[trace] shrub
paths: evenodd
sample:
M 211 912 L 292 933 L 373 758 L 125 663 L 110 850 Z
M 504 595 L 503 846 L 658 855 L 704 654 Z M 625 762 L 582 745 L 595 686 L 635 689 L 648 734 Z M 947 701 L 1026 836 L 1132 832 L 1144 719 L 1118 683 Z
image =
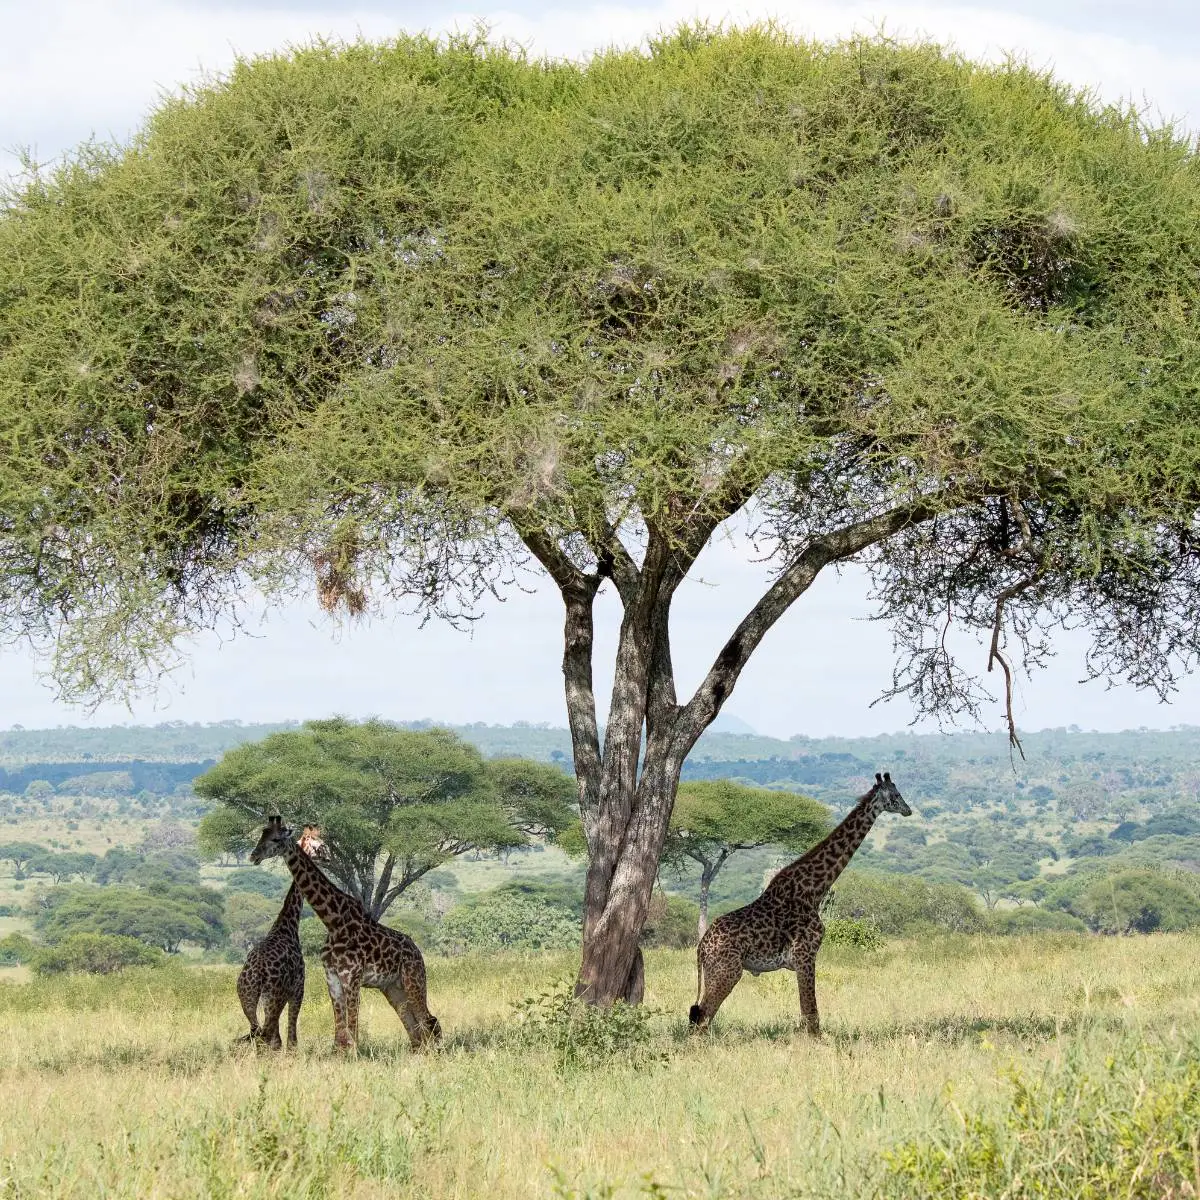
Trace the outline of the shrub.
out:
M 323 948 L 327 934 L 327 929 L 318 917 L 303 917 L 299 923 L 299 937 L 303 955 L 307 958 L 317 958 Z
M 580 938 L 579 922 L 570 912 L 544 900 L 501 889 L 482 894 L 452 910 L 444 920 L 439 936 L 441 948 L 459 953 L 469 950 L 520 949 L 525 950 L 562 949 L 577 946 Z
M 993 912 L 989 926 L 992 932 L 1005 935 L 1016 935 L 1050 931 L 1064 931 L 1087 932 L 1087 927 L 1083 921 L 1068 912 L 1029 906 L 1011 910 Z
M 11 933 L 0 940 L 0 966 L 20 965 L 30 961 L 36 949 L 34 943 L 26 936 L 20 933 Z
M 592 1069 L 617 1060 L 623 1065 L 639 1068 L 660 1063 L 666 1058 L 663 1052 L 654 1049 L 650 1022 L 653 1014 L 645 1005 L 627 1005 L 619 1001 L 607 1008 L 588 1005 L 577 999 L 570 983 L 564 983 L 514 1004 L 516 1035 L 526 1046 L 549 1046 L 560 1070 Z
M 239 892 L 256 894 L 271 900 L 282 900 L 290 885 L 289 879 L 282 875 L 270 872 L 258 867 L 233 869 L 225 877 L 225 890 L 228 895 Z
M 1094 932 L 1120 934 L 1178 931 L 1200 925 L 1200 897 L 1191 881 L 1164 871 L 1134 868 L 1110 871 L 1091 871 L 1068 876 L 1047 898 L 1047 907 L 1064 910 L 1079 918 Z
M 640 939 L 642 946 L 657 948 L 672 948 L 681 949 L 695 946 L 697 941 L 699 906 L 687 898 L 656 892 L 652 897 L 646 923 Z
M 164 961 L 164 952 L 132 937 L 116 936 L 94 933 L 74 933 L 56 945 L 38 949 L 30 959 L 33 972 L 41 976 L 78 972 L 93 974 L 108 974 L 133 966 L 152 966 Z
M 824 944 L 828 946 L 838 946 L 866 950 L 877 950 L 884 946 L 885 940 L 877 927 L 869 921 L 856 918 L 831 918 L 825 922 Z
M 1009 1106 L 997 1117 L 972 1115 L 957 1119 L 943 1135 L 906 1142 L 884 1155 L 889 1171 L 883 1194 L 911 1200 L 956 1197 L 1085 1197 L 1091 1200 L 1155 1200 L 1196 1195 L 1196 1127 L 1200 1117 L 1200 1064 L 1194 1055 L 1135 1046 L 1110 1058 L 1105 1071 L 1088 1073 L 1075 1055 L 1031 1082 L 1014 1072 Z
M 953 932 L 976 932 L 984 927 L 985 919 L 972 893 L 962 885 L 946 883 L 932 884 L 911 876 L 890 875 L 878 872 L 850 871 L 842 875 L 829 896 L 825 909 L 826 919 L 856 919 L 870 923 L 884 936 L 912 936 L 931 929 Z

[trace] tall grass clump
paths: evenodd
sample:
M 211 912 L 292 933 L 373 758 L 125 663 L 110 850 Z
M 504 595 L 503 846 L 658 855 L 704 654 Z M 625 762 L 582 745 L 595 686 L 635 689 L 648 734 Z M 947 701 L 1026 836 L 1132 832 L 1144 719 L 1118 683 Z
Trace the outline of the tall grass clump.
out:
M 1144 1046 L 1130 1040 L 1098 1060 L 1073 1043 L 1062 1060 L 1031 1076 L 1015 1069 L 1009 1073 L 1010 1091 L 1006 1104 L 994 1115 L 959 1113 L 951 1130 L 905 1142 L 885 1155 L 889 1168 L 886 1194 L 910 1200 L 953 1197 L 957 1200 L 1070 1197 L 1081 1200 L 1156 1200 L 1200 1196 L 1200 1047 L 1195 1042 L 1173 1046 L 1165 1042 Z

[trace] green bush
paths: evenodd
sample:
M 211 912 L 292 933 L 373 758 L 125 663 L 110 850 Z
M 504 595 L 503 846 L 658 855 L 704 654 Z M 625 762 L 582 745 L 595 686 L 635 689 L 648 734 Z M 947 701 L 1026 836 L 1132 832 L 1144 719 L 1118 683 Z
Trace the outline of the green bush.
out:
M 960 1115 L 939 1135 L 914 1139 L 884 1154 L 889 1170 L 883 1194 L 909 1200 L 998 1197 L 1076 1197 L 1084 1200 L 1154 1200 L 1195 1195 L 1197 1142 L 1196 1130 L 1200 1117 L 1200 1067 L 1195 1046 L 1182 1055 L 1177 1049 L 1133 1046 L 1109 1058 L 1106 1071 L 1087 1071 L 1076 1054 L 1032 1081 L 1014 1072 L 1009 1104 L 998 1116 Z
M 577 918 L 561 907 L 540 898 L 527 896 L 503 889 L 497 889 L 480 895 L 452 910 L 444 920 L 438 935 L 440 948 L 453 953 L 507 949 L 535 950 L 572 948 L 580 943 L 580 927 Z
M 655 893 L 640 940 L 642 945 L 651 948 L 670 948 L 681 949 L 695 946 L 697 942 L 699 911 L 699 906 L 685 897 Z
M 1184 875 L 1147 868 L 1131 868 L 1109 871 L 1087 871 L 1067 876 L 1046 898 L 1047 907 L 1068 912 L 1080 919 L 1095 933 L 1120 934 L 1179 931 L 1200 925 L 1200 896 L 1193 881 Z
M 59 944 L 38 949 L 31 958 L 31 968 L 40 976 L 80 972 L 91 974 L 110 974 L 132 966 L 152 966 L 161 963 L 165 957 L 162 950 L 148 945 L 133 937 L 115 936 L 96 933 L 76 933 L 64 938 Z
M 877 927 L 871 921 L 855 918 L 832 918 L 825 921 L 824 945 L 846 947 L 864 950 L 876 950 L 884 947 L 885 939 Z
M 660 1063 L 666 1058 L 662 1051 L 655 1049 L 650 1022 L 653 1014 L 645 1005 L 628 1005 L 619 1001 L 607 1009 L 589 1005 L 577 999 L 569 982 L 562 984 L 514 1004 L 516 1037 L 523 1043 L 533 1047 L 546 1046 L 552 1049 L 559 1070 L 593 1069 L 614 1061 L 636 1069 Z
M 1083 921 L 1071 914 L 1064 911 L 1029 906 L 1016 909 L 993 912 L 989 924 L 990 931 L 1006 935 L 1017 935 L 1052 931 L 1087 932 L 1087 927 Z
M 299 925 L 299 936 L 302 952 L 306 958 L 318 958 L 327 936 L 327 930 L 324 924 L 315 916 L 301 918 Z
M 831 919 L 855 919 L 870 923 L 884 936 L 913 936 L 933 929 L 949 932 L 975 932 L 984 928 L 985 918 L 972 892 L 959 884 L 943 883 L 933 884 L 912 876 L 892 875 L 871 871 L 850 871 L 843 874 L 833 889 L 825 906 L 826 924 Z
M 20 933 L 11 933 L 0 940 L 0 966 L 20 965 L 30 961 L 36 949 L 34 943 L 26 936 Z

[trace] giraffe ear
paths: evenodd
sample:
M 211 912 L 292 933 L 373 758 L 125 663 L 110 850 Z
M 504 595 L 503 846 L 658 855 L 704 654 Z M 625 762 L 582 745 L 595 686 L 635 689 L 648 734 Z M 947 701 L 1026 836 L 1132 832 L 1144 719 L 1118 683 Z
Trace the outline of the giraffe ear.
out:
M 883 772 L 883 781 L 886 783 L 891 783 L 890 772 Z

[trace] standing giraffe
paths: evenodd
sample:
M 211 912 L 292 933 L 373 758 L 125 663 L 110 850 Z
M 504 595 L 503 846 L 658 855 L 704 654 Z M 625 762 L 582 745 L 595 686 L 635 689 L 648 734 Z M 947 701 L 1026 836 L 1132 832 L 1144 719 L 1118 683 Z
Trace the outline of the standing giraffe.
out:
M 309 857 L 301 851 L 290 828 L 284 826 L 279 816 L 272 816 L 250 856 L 255 865 L 270 857 L 283 857 L 298 888 L 329 933 L 321 954 L 334 1015 L 336 1048 L 349 1049 L 356 1047 L 361 986 L 381 990 L 404 1024 L 415 1050 L 441 1037 L 440 1024 L 427 1008 L 425 967 L 419 947 L 405 933 L 383 926 L 367 913 L 359 901 L 334 886 Z
M 801 1011 L 809 1033 L 818 1038 L 820 1030 L 815 988 L 815 965 L 824 930 L 818 911 L 823 900 L 883 810 L 911 816 L 911 810 L 887 774 L 876 774 L 874 786 L 859 799 L 843 821 L 824 839 L 777 874 L 760 897 L 748 905 L 718 917 L 709 928 L 698 945 L 698 1000 L 688 1013 L 691 1026 L 705 1029 L 746 969 L 755 975 L 781 969 L 793 970 L 797 976 Z
M 237 980 L 237 993 L 251 1031 L 242 1041 L 263 1041 L 272 1049 L 282 1048 L 279 1023 L 284 1007 L 288 1007 L 288 1047 L 297 1047 L 297 1024 L 305 986 L 305 966 L 299 939 L 298 926 L 304 899 L 294 880 L 278 915 L 266 936 L 251 949 Z M 306 826 L 299 841 L 299 848 L 310 857 L 328 857 L 317 827 Z M 264 1001 L 264 1018 L 261 1026 L 257 1018 L 260 1001 Z

